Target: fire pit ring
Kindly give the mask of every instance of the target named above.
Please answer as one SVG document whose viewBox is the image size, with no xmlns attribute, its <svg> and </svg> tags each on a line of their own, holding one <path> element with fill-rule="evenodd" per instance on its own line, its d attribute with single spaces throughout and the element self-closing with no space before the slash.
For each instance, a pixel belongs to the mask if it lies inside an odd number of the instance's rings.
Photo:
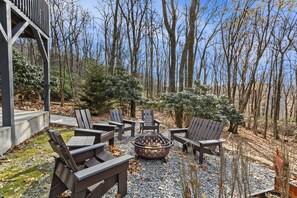
<svg viewBox="0 0 297 198">
<path fill-rule="evenodd" d="M 132 143 L 134 146 L 136 155 L 135 156 L 136 158 L 140 158 L 139 157 L 151 160 L 156 159 L 160 159 L 164 161 L 165 162 L 167 162 L 167 156 L 169 153 L 170 149 L 173 144 L 173 141 L 163 136 L 162 134 L 153 132 L 149 132 L 142 136 L 136 137 Z"/>
</svg>

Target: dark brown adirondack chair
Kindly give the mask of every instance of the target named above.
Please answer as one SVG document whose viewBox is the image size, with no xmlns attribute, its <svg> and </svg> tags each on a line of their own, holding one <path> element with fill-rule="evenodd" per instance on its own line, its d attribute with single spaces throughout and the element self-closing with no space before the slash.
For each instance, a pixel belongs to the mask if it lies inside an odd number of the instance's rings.
<svg viewBox="0 0 297 198">
<path fill-rule="evenodd" d="M 161 122 L 159 120 L 155 119 L 154 120 L 154 115 L 153 110 L 149 109 L 144 109 L 146 110 L 141 110 L 142 116 L 142 120 L 140 122 L 140 130 L 143 134 L 144 130 L 157 130 L 158 133 L 159 131 L 159 127 Z"/>
<path fill-rule="evenodd" d="M 121 110 L 117 109 L 112 109 L 114 110 L 110 110 L 110 115 L 111 121 L 109 121 L 109 124 L 117 126 L 116 131 L 118 131 L 118 139 L 121 140 L 122 140 L 122 136 L 125 131 L 130 131 L 131 129 L 131 136 L 134 137 L 135 133 L 135 128 L 136 122 L 131 120 L 124 119 L 122 118 L 122 114 Z"/>
<path fill-rule="evenodd" d="M 194 154 L 196 154 L 196 151 L 199 151 L 199 163 L 203 163 L 203 154 L 205 153 L 215 155 L 220 155 L 223 139 L 219 139 L 222 132 L 224 125 L 222 122 L 218 122 L 210 120 L 202 119 L 193 117 L 188 128 L 170 129 L 171 137 L 175 140 L 183 144 L 183 149 L 185 152 L 190 145 L 193 149 Z M 213 151 L 212 147 L 219 147 L 219 152 Z M 179 133 L 186 133 L 182 136 L 177 134 Z"/>
<path fill-rule="evenodd" d="M 74 135 L 77 136 L 95 136 L 95 142 L 93 143 L 102 143 L 108 141 L 109 141 L 109 145 L 114 145 L 114 134 L 115 126 L 106 124 L 98 124 L 92 123 L 91 115 L 89 109 L 79 109 L 75 111 L 76 118 L 78 125 L 79 128 L 74 129 Z"/>
<path fill-rule="evenodd" d="M 127 193 L 127 177 L 128 161 L 133 157 L 128 155 L 115 158 L 104 151 L 105 144 L 102 143 L 70 151 L 67 148 L 61 135 L 49 129 L 46 129 L 50 137 L 49 142 L 52 148 L 60 157 L 55 157 L 55 165 L 53 177 L 51 185 L 49 197 L 57 197 L 67 189 L 71 190 L 71 197 L 101 197 L 112 187 L 116 184 L 118 184 L 118 193 L 123 198 Z"/>
</svg>

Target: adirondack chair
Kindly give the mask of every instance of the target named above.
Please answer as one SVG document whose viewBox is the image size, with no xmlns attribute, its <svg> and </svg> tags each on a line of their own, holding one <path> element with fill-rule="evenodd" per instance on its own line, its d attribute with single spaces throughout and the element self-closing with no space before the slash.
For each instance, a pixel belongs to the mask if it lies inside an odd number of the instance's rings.
<svg viewBox="0 0 297 198">
<path fill-rule="evenodd" d="M 136 122 L 131 120 L 124 119 L 122 118 L 122 114 L 121 110 L 117 109 L 112 109 L 114 110 L 110 110 L 110 115 L 111 121 L 107 122 L 112 125 L 116 125 L 117 126 L 116 131 L 118 131 L 118 139 L 121 140 L 122 140 L 122 136 L 125 131 L 130 131 L 131 129 L 131 136 L 134 137 L 135 135 L 135 126 Z"/>
<path fill-rule="evenodd" d="M 224 126 L 223 122 L 218 122 L 210 120 L 202 119 L 193 117 L 188 128 L 170 129 L 171 137 L 175 140 L 183 144 L 183 150 L 186 151 L 189 146 L 193 148 L 194 155 L 199 150 L 199 163 L 203 164 L 203 157 L 204 153 L 216 155 L 220 155 L 222 144 L 224 140 L 220 138 L 221 133 Z M 219 147 L 219 152 L 213 151 L 212 147 Z M 177 135 L 180 133 L 185 133 L 185 136 Z"/>
<path fill-rule="evenodd" d="M 114 134 L 115 126 L 106 124 L 100 124 L 92 123 L 91 115 L 89 109 L 76 109 L 75 112 L 76 118 L 78 125 L 79 128 L 74 129 L 74 135 L 77 136 L 95 136 L 95 142 L 93 143 L 102 143 L 108 141 L 109 141 L 109 145 L 114 145 Z"/>
<path fill-rule="evenodd" d="M 161 122 L 159 120 L 155 119 L 154 120 L 154 115 L 153 110 L 149 109 L 144 109 L 146 110 L 141 110 L 142 118 L 142 120 L 140 122 L 140 130 L 143 134 L 144 130 L 157 130 L 158 134 L 159 132 L 159 127 Z"/>
<path fill-rule="evenodd" d="M 71 151 L 68 150 L 61 135 L 49 129 L 46 129 L 50 137 L 49 142 L 52 148 L 60 157 L 55 157 L 55 165 L 53 177 L 51 185 L 49 197 L 57 197 L 67 189 L 71 191 L 71 197 L 101 197 L 111 188 L 116 184 L 118 184 L 118 193 L 123 198 L 127 193 L 127 177 L 128 161 L 133 157 L 128 155 L 115 158 L 104 151 L 104 145 L 106 144 L 100 143 L 95 145 L 82 148 Z"/>
</svg>

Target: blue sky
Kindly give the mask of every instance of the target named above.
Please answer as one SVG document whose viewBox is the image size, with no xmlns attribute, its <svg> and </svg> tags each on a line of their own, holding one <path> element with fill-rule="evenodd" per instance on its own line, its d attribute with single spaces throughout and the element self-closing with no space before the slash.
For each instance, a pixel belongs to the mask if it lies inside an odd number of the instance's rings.
<svg viewBox="0 0 297 198">
<path fill-rule="evenodd" d="M 92 13 L 95 14 L 97 12 L 95 6 L 98 4 L 97 0 L 80 0 L 81 4 L 84 8 L 88 10 Z"/>
<path fill-rule="evenodd" d="M 80 0 L 81 5 L 86 9 L 90 11 L 95 17 L 98 12 L 95 7 L 96 7 L 101 0 L 97 1 L 99 0 Z M 153 0 L 153 5 L 156 9 L 157 10 L 160 12 L 161 15 L 162 11 L 162 1 L 160 0 Z M 191 0 L 178 0 L 178 6 L 183 6 L 185 2 L 189 2 Z"/>
</svg>

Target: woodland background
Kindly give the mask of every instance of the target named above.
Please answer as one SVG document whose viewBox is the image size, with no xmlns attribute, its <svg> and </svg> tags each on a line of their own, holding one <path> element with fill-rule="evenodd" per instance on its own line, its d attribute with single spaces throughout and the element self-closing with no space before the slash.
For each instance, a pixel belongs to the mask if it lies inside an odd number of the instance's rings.
<svg viewBox="0 0 297 198">
<path fill-rule="evenodd" d="M 142 105 L 151 107 L 166 108 L 172 111 L 178 126 L 183 125 L 183 120 L 190 115 L 196 115 L 208 118 L 226 119 L 235 125 L 231 131 L 236 132 L 238 123 L 257 133 L 261 133 L 266 138 L 268 130 L 272 129 L 274 138 L 279 138 L 281 131 L 289 133 L 295 129 L 297 121 L 297 6 L 295 0 L 196 0 L 186 1 L 164 0 L 105 0 L 94 2 L 97 13 L 87 11 L 78 0 L 51 0 L 51 59 L 52 99 L 61 102 L 61 107 L 69 100 L 79 105 L 97 109 L 99 113 L 111 107 L 119 106 L 128 108 L 131 116 L 135 116 L 136 105 Z M 41 98 L 42 88 L 42 66 L 42 61 L 34 40 L 26 39 L 18 39 L 14 56 L 15 93 L 18 98 L 25 100 L 34 96 Z"/>
</svg>

